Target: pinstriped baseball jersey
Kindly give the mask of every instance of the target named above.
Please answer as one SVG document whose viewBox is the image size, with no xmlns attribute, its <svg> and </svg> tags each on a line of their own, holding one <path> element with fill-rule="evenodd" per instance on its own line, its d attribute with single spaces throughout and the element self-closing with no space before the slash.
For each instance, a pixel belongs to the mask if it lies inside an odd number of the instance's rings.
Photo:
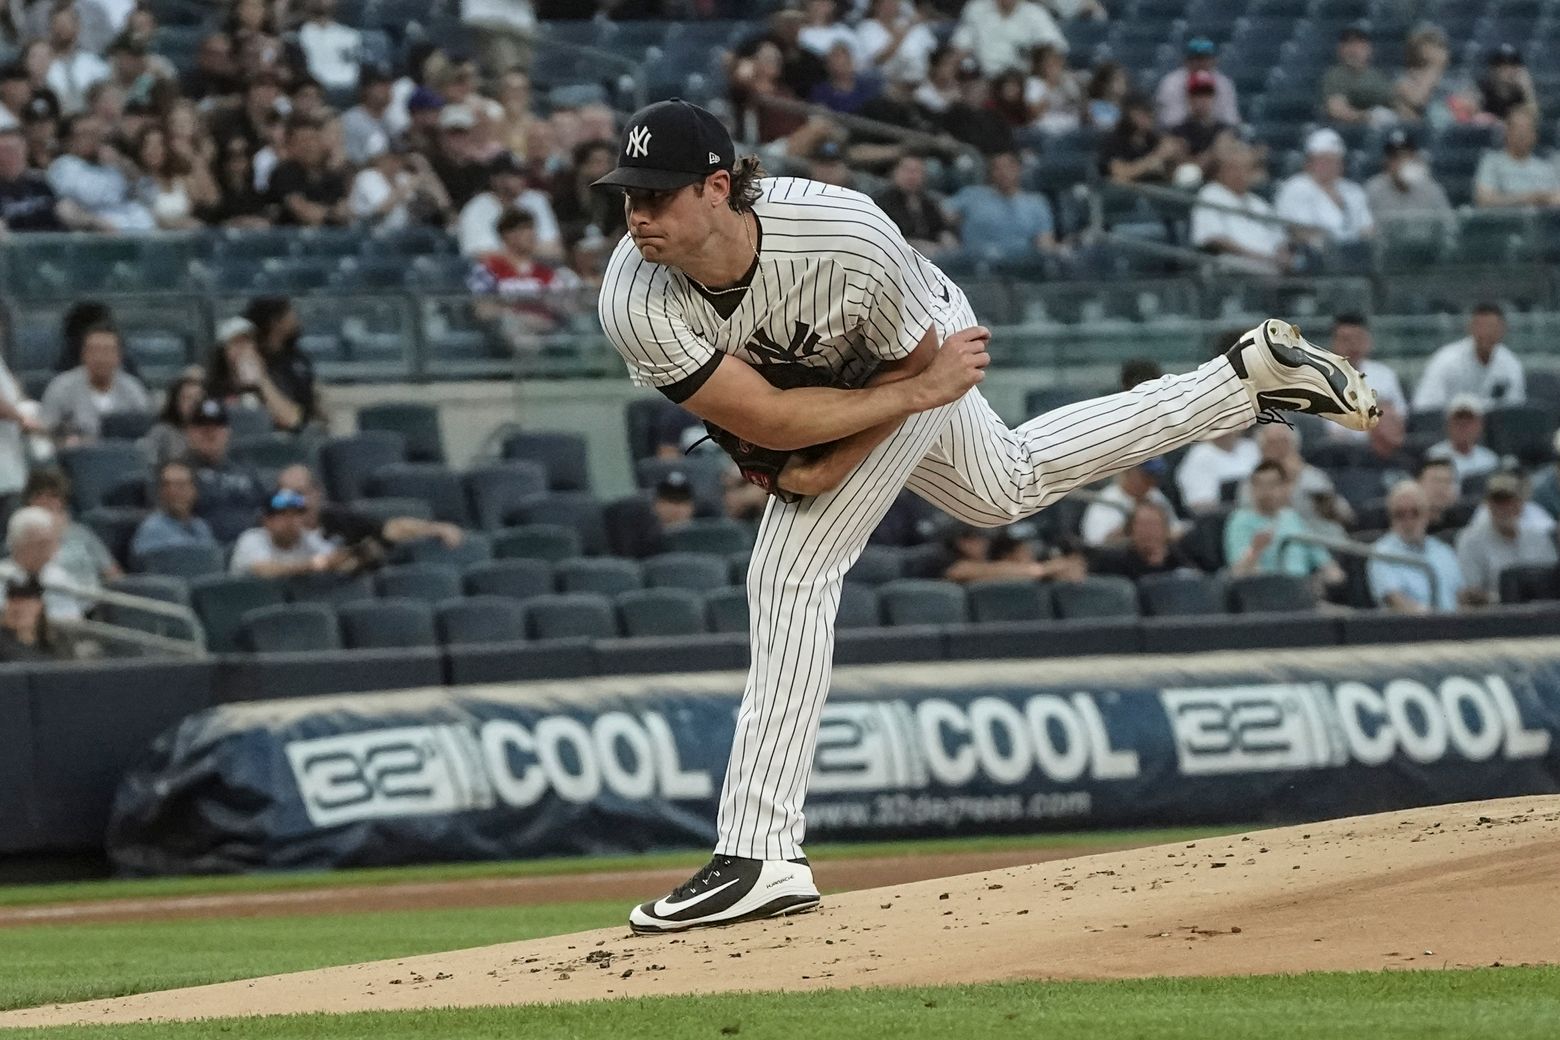
<svg viewBox="0 0 1560 1040">
<path fill-rule="evenodd" d="M 646 261 L 626 234 L 608 260 L 598 306 L 603 329 L 623 356 L 635 384 L 663 389 L 696 374 L 718 350 L 756 366 L 799 363 L 826 368 L 848 383 L 859 384 L 878 362 L 906 357 L 929 327 L 947 319 L 951 295 L 942 273 L 910 247 L 883 211 L 868 197 L 856 191 L 798 178 L 767 178 L 754 205 L 762 235 L 758 266 L 738 308 L 725 320 L 678 269 Z"/>
</svg>

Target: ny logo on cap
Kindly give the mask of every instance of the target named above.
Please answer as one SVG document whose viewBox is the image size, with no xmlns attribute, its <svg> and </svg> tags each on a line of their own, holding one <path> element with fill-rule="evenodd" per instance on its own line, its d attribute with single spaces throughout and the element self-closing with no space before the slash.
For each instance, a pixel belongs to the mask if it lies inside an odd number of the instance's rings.
<svg viewBox="0 0 1560 1040">
<path fill-rule="evenodd" d="M 625 150 L 627 156 L 639 158 L 647 156 L 648 152 L 648 146 L 651 136 L 649 128 L 645 126 L 641 126 L 630 129 Z"/>
</svg>

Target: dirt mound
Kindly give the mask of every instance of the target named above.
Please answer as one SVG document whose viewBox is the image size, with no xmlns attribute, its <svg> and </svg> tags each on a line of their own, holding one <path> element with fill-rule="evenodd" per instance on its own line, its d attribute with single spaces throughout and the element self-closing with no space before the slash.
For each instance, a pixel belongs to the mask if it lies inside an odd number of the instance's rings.
<svg viewBox="0 0 1560 1040">
<path fill-rule="evenodd" d="M 1539 963 L 1558 957 L 1548 909 L 1560 902 L 1560 797 L 1546 796 L 1435 807 L 1017 867 L 833 896 L 819 912 L 787 920 L 664 938 L 633 937 L 622 928 L 116 999 L 0 1014 L 0 1026 L 32 1026 L 287 1013 L 509 1004 L 660 994 L 960 982 L 1030 978 L 1100 978 Z"/>
</svg>

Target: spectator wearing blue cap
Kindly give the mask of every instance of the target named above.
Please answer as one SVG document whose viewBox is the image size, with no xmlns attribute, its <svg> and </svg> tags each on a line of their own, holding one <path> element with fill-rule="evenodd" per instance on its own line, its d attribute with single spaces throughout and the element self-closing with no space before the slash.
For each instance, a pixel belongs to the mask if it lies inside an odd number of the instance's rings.
<svg viewBox="0 0 1560 1040">
<path fill-rule="evenodd" d="M 1167 465 L 1162 458 L 1153 458 L 1119 474 L 1110 485 L 1096 495 L 1085 511 L 1081 521 L 1081 536 L 1086 545 L 1096 547 L 1118 544 L 1126 537 L 1128 520 L 1139 503 L 1150 502 L 1160 505 L 1169 521 L 1172 535 L 1179 534 L 1182 524 L 1171 503 L 1160 489 L 1160 484 L 1167 474 Z"/>
<path fill-rule="evenodd" d="M 1157 86 L 1154 99 L 1157 119 L 1161 126 L 1168 128 L 1184 123 L 1189 116 L 1188 93 L 1190 77 L 1198 72 L 1213 76 L 1214 86 L 1213 118 L 1222 123 L 1236 125 L 1241 123 L 1235 86 L 1228 76 L 1217 69 L 1217 46 L 1208 37 L 1192 37 L 1186 44 L 1183 66 L 1166 74 Z"/>
<path fill-rule="evenodd" d="M 235 543 L 229 567 L 231 573 L 271 578 L 335 570 L 340 557 L 339 550 L 316 531 L 309 530 L 304 522 L 309 505 L 303 496 L 292 490 L 280 489 L 270 495 L 264 506 L 261 526 L 244 531 Z"/>
</svg>

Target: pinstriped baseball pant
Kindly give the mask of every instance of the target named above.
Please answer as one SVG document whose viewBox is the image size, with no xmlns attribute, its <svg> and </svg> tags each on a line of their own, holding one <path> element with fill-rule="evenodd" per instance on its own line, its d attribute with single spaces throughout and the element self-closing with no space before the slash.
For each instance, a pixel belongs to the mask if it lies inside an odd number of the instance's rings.
<svg viewBox="0 0 1560 1040">
<path fill-rule="evenodd" d="M 746 582 L 750 609 L 751 662 L 719 805 L 716 853 L 758 859 L 792 859 L 800 856 L 805 824 L 802 809 L 812 766 L 820 712 L 829 690 L 834 634 L 842 580 L 900 490 L 905 487 L 964 522 L 994 527 L 1027 516 L 1075 489 L 1188 443 L 1249 426 L 1256 418 L 1251 400 L 1229 364 L 1220 357 L 1187 374 L 1162 377 L 1124 393 L 1066 406 L 1009 429 L 976 389 L 943 408 L 912 416 L 832 492 L 789 505 L 773 497 L 760 526 Z M 967 303 L 957 308 L 942 335 L 977 324 Z"/>
</svg>

